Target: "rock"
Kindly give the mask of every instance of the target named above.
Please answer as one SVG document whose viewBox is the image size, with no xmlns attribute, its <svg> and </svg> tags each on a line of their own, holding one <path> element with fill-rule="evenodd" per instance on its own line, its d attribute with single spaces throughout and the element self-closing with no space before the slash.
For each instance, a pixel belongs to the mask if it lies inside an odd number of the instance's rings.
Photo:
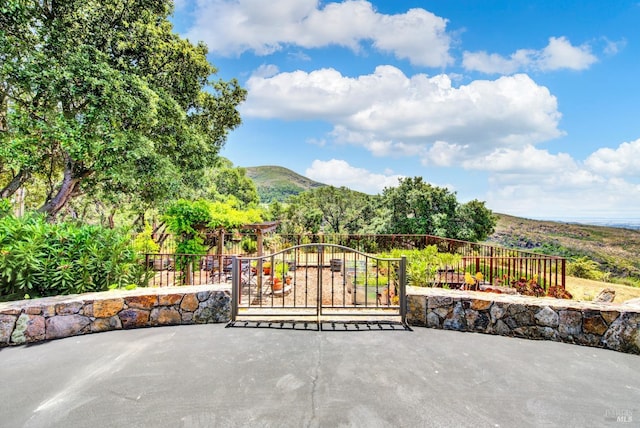
<svg viewBox="0 0 640 428">
<path fill-rule="evenodd" d="M 519 327 L 530 326 L 535 325 L 535 321 L 531 311 L 526 305 L 517 303 L 515 304 L 511 304 L 507 309 L 504 320 L 509 326 L 512 330 Z"/>
<path fill-rule="evenodd" d="M 109 318 L 98 318 L 93 321 L 90 328 L 92 332 L 100 332 L 114 330 L 118 329 L 122 329 L 122 324 L 120 318 L 116 315 Z"/>
<path fill-rule="evenodd" d="M 180 304 L 181 300 L 182 300 L 183 296 L 182 294 L 169 294 L 167 295 L 162 295 L 158 296 L 158 305 L 161 306 L 170 306 Z"/>
<path fill-rule="evenodd" d="M 17 320 L 14 330 L 11 336 L 11 342 L 17 344 L 34 342 L 44 340 L 45 338 L 45 322 L 43 316 L 37 315 L 22 314 Z"/>
<path fill-rule="evenodd" d="M 614 301 L 616 293 L 614 289 L 610 288 L 606 288 L 601 291 L 598 294 L 594 299 L 593 302 L 598 302 L 609 303 Z"/>
<path fill-rule="evenodd" d="M 93 312 L 92 316 L 99 318 L 108 318 L 113 316 L 117 314 L 123 309 L 124 305 L 124 300 L 121 298 L 117 298 L 113 299 L 107 299 L 95 300 L 93 303 Z"/>
<path fill-rule="evenodd" d="M 432 308 L 447 307 L 453 305 L 453 301 L 452 297 L 448 296 L 429 296 L 428 299 L 427 306 L 430 310 Z"/>
<path fill-rule="evenodd" d="M 55 310 L 57 315 L 65 315 L 78 314 L 83 307 L 83 302 L 72 302 L 68 303 L 64 303 L 55 305 Z"/>
<path fill-rule="evenodd" d="M 461 302 L 455 303 L 455 305 L 451 314 L 450 314 L 444 319 L 443 324 L 443 328 L 445 329 L 462 331 L 466 330 L 467 327 L 465 314 L 463 306 Z"/>
<path fill-rule="evenodd" d="M 15 315 L 10 315 L 0 314 L 0 344 L 8 344 L 10 341 L 11 335 L 15 326 L 17 318 Z"/>
<path fill-rule="evenodd" d="M 495 327 L 493 330 L 496 334 L 504 336 L 511 336 L 512 334 L 511 330 L 507 324 L 501 320 L 499 320 L 495 323 Z"/>
<path fill-rule="evenodd" d="M 141 296 L 131 296 L 125 298 L 125 304 L 130 308 L 145 309 L 149 310 L 158 305 L 158 297 L 154 295 L 143 295 Z"/>
<path fill-rule="evenodd" d="M 503 317 L 509 305 L 510 304 L 506 304 L 499 302 L 494 302 L 490 309 L 491 323 L 494 324 Z"/>
<path fill-rule="evenodd" d="M 163 325 L 169 325 L 180 324 L 181 320 L 181 314 L 177 310 L 169 308 L 164 307 L 162 308 L 154 308 L 151 312 L 150 316 L 150 320 L 156 324 Z"/>
<path fill-rule="evenodd" d="M 621 314 L 609 327 L 602 339 L 602 343 L 608 348 L 618 351 L 637 354 L 640 354 L 640 313 L 632 313 L 631 312 Z"/>
<path fill-rule="evenodd" d="M 557 313 L 549 307 L 547 305 L 535 314 L 536 324 L 547 327 L 558 327 L 559 317 Z"/>
<path fill-rule="evenodd" d="M 29 306 L 24 309 L 24 313 L 26 314 L 33 315 L 41 315 L 42 313 L 42 307 L 40 306 Z"/>
<path fill-rule="evenodd" d="M 471 309 L 478 311 L 482 311 L 487 310 L 491 307 L 492 302 L 491 300 L 487 300 L 473 299 L 471 302 Z"/>
<path fill-rule="evenodd" d="M 569 310 L 563 310 L 559 312 L 559 324 L 558 331 L 561 337 L 566 338 L 574 338 L 582 333 L 582 316 L 581 312 L 577 311 Z"/>
<path fill-rule="evenodd" d="M 122 323 L 123 328 L 133 328 L 142 327 L 148 325 L 149 317 L 149 312 L 144 310 L 138 309 L 128 309 L 121 311 L 118 315 Z"/>
<path fill-rule="evenodd" d="M 426 319 L 426 323 L 427 327 L 434 328 L 441 328 L 440 321 L 440 317 L 434 312 L 432 311 L 427 314 Z"/>
<path fill-rule="evenodd" d="M 89 318 L 81 315 L 74 314 L 70 315 L 63 315 L 51 317 L 46 320 L 46 339 L 52 339 L 72 336 L 83 333 L 85 329 L 90 323 Z"/>
<path fill-rule="evenodd" d="M 596 335 L 601 336 L 607 331 L 608 326 L 604 319 L 600 316 L 599 312 L 595 311 L 585 311 L 583 318 L 582 329 L 584 333 Z"/>
<path fill-rule="evenodd" d="M 549 340 L 559 340 L 557 331 L 553 328 L 545 326 L 539 326 L 537 327 L 539 336 Z"/>
<path fill-rule="evenodd" d="M 210 292 L 208 291 L 204 291 L 196 293 L 196 296 L 199 302 L 202 302 L 207 300 L 210 296 Z"/>
<path fill-rule="evenodd" d="M 186 294 L 182 300 L 181 304 L 180 305 L 180 309 L 184 311 L 193 312 L 198 308 L 199 304 L 199 302 L 197 298 L 194 294 Z"/>
<path fill-rule="evenodd" d="M 426 326 L 426 299 L 422 296 L 409 296 L 408 301 L 408 306 L 407 317 L 410 323 L 417 326 Z"/>
<path fill-rule="evenodd" d="M 620 315 L 620 311 L 600 311 L 601 315 L 607 324 L 609 325 L 615 321 Z"/>
</svg>

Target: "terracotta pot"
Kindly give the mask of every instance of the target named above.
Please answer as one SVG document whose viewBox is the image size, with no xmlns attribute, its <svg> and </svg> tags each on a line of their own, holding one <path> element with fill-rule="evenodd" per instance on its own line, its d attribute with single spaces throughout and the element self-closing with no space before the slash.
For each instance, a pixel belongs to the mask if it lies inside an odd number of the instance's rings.
<svg viewBox="0 0 640 428">
<path fill-rule="evenodd" d="M 275 278 L 273 282 L 272 289 L 273 291 L 277 291 L 282 290 L 283 287 L 282 280 L 278 278 Z"/>
<path fill-rule="evenodd" d="M 288 285 L 292 284 L 291 283 L 291 277 L 286 277 L 285 282 Z"/>
</svg>

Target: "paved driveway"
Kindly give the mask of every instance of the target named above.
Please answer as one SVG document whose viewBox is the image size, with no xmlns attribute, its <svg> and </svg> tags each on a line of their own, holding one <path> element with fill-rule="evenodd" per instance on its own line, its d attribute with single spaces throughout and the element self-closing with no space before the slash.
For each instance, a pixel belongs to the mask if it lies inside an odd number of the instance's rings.
<svg viewBox="0 0 640 428">
<path fill-rule="evenodd" d="M 640 356 L 565 344 L 418 328 L 413 331 L 303 331 L 254 328 L 226 328 L 222 325 L 197 325 L 108 332 L 0 350 L 0 427 L 236 427 L 433 427 L 637 426 L 640 419 Z"/>
</svg>

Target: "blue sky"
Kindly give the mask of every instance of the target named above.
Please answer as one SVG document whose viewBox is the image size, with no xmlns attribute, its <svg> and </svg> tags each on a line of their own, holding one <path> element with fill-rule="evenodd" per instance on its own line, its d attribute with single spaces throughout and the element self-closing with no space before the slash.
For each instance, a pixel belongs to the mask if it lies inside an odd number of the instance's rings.
<svg viewBox="0 0 640 428">
<path fill-rule="evenodd" d="M 460 201 L 483 200 L 492 211 L 533 218 L 554 219 L 640 219 L 640 81 L 640 1 L 601 1 L 437 0 L 432 1 L 204 0 L 179 0 L 172 20 L 178 33 L 194 42 L 200 40 L 209 45 L 209 58 L 223 79 L 237 78 L 248 91 L 248 99 L 241 107 L 243 126 L 231 133 L 222 154 L 238 166 L 281 165 L 321 182 L 374 194 L 397 184 L 398 177 L 421 176 L 430 183 L 455 191 Z"/>
</svg>

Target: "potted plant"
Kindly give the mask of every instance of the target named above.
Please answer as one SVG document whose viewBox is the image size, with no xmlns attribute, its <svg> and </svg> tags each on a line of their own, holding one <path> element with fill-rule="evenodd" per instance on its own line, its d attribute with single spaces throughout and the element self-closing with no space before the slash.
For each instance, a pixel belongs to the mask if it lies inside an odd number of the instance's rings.
<svg viewBox="0 0 640 428">
<path fill-rule="evenodd" d="M 266 275 L 270 275 L 271 273 L 271 263 L 270 261 L 266 261 L 262 263 L 263 274 Z"/>
<path fill-rule="evenodd" d="M 277 277 L 281 278 L 281 279 L 285 277 L 289 270 L 289 265 L 286 263 L 279 262 L 275 264 L 274 273 Z"/>
</svg>

